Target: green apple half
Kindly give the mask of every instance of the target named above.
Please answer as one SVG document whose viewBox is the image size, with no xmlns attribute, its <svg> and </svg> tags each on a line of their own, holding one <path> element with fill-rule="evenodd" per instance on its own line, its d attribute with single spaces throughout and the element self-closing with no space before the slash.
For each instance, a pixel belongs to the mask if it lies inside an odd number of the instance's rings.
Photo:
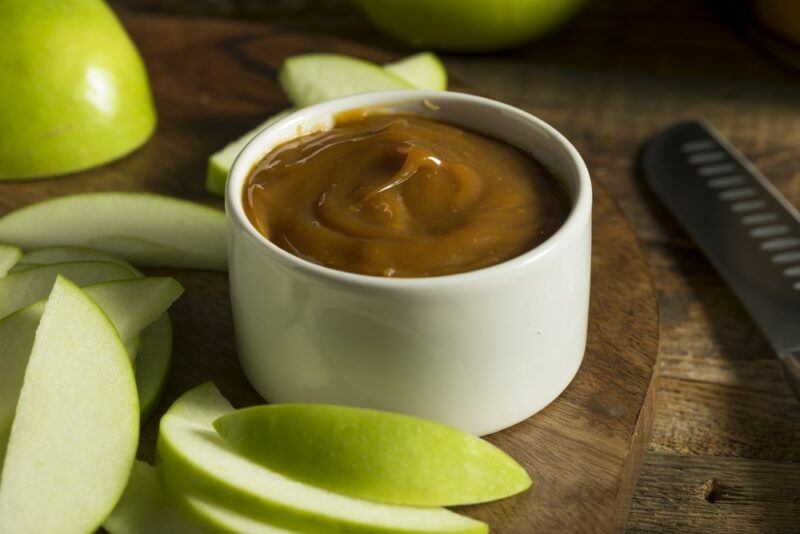
<svg viewBox="0 0 800 534">
<path fill-rule="evenodd" d="M 138 265 L 152 265 L 184 268 L 226 270 L 227 264 L 226 241 L 226 226 L 223 212 L 203 205 L 172 197 L 145 193 L 106 192 L 69 195 L 38 202 L 12 212 L 0 218 L 0 240 L 27 249 L 51 246 L 71 246 L 88 247 L 112 254 Z"/>
<path fill-rule="evenodd" d="M 148 395 L 141 398 L 141 411 L 146 412 L 153 408 L 145 403 L 152 404 L 165 383 L 166 371 L 162 369 L 166 359 L 166 368 L 169 368 L 169 353 L 165 356 L 161 347 L 166 337 L 168 346 L 171 342 L 171 331 L 167 317 L 166 322 L 167 333 L 162 332 L 166 315 L 164 311 L 182 292 L 180 285 L 171 278 L 150 278 L 107 282 L 85 287 L 84 291 L 103 311 L 113 324 L 122 341 L 136 339 L 142 329 L 158 317 L 157 321 L 142 332 L 143 344 L 137 362 L 137 387 Z M 0 345 L 2 349 L 2 372 L 0 376 L 0 463 L 2 458 L 28 363 L 34 343 L 37 328 L 45 308 L 45 302 L 41 301 L 24 308 L 0 320 Z"/>
<path fill-rule="evenodd" d="M 135 456 L 139 432 L 139 408 L 133 371 L 125 349 L 114 326 L 95 302 L 72 282 L 59 276 L 45 306 L 27 366 L 11 430 L 0 479 L 0 532 L 31 532 L 42 533 L 89 532 L 98 527 L 111 511 L 125 488 Z"/>
<path fill-rule="evenodd" d="M 355 0 L 368 18 L 379 28 L 388 34 L 412 46 L 459 52 L 488 52 L 517 46 L 550 32 L 562 25 L 577 12 L 585 0 Z"/>
<path fill-rule="evenodd" d="M 110 8 L 101 0 L 60 0 L 56 3 L 24 0 L 4 0 L 0 5 L 2 28 L 0 35 L 0 126 L 0 180 L 46 177 L 86 169 L 123 156 L 144 143 L 155 129 L 156 117 L 144 65 L 132 42 Z"/>
<path fill-rule="evenodd" d="M 196 495 L 259 521 L 296 531 L 321 531 L 363 533 L 486 533 L 488 528 L 485 524 L 440 508 L 419 508 L 373 503 L 335 494 L 288 478 L 244 458 L 231 449 L 213 429 L 213 421 L 234 410 L 211 383 L 197 387 L 180 397 L 161 420 L 157 451 L 164 477 L 169 477 L 185 493 Z"/>
<path fill-rule="evenodd" d="M 486 441 L 467 433 L 424 419 L 382 411 L 318 404 L 274 404 L 241 409 L 215 420 L 214 426 L 226 442 L 241 454 L 259 464 L 293 479 L 338 493 L 374 501 L 415 506 L 445 506 L 471 504 L 497 500 L 523 491 L 530 487 L 531 479 L 523 468 L 507 454 Z"/>
<path fill-rule="evenodd" d="M 4 277 L 10 269 L 15 266 L 22 256 L 21 250 L 17 247 L 8 245 L 0 244 L 0 277 Z"/>
</svg>

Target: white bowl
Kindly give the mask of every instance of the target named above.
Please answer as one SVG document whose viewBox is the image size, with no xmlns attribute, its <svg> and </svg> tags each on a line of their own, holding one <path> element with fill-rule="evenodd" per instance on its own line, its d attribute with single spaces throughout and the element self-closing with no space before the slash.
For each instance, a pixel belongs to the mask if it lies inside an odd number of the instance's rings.
<svg viewBox="0 0 800 534">
<path fill-rule="evenodd" d="M 585 350 L 589 302 L 591 227 L 591 186 L 588 170 L 575 148 L 551 126 L 523 111 L 497 101 L 461 93 L 428 91 L 385 91 L 345 97 L 300 110 L 261 131 L 239 154 L 228 177 L 226 204 L 230 285 L 239 357 L 247 378 L 268 402 L 307 402 L 351 405 L 406 413 L 434 420 L 480 435 L 495 432 L 527 418 L 554 400 L 575 376 Z M 280 142 L 333 125 L 334 114 L 347 110 L 374 106 L 425 115 L 498 138 L 527 151 L 563 179 L 571 192 L 572 210 L 562 227 L 546 241 L 524 254 L 494 266 L 458 274 L 425 278 L 388 278 L 344 272 L 308 262 L 276 246 L 259 233 L 246 217 L 242 202 L 243 185 L 255 164 Z"/>
</svg>

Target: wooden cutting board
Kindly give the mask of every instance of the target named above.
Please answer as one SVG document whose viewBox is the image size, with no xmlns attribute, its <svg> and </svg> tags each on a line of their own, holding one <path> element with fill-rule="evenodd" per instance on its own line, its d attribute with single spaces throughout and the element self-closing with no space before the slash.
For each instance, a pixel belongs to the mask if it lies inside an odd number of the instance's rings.
<svg viewBox="0 0 800 534">
<path fill-rule="evenodd" d="M 595 183 L 592 285 L 588 349 L 576 379 L 554 403 L 526 421 L 488 438 L 525 465 L 535 482 L 530 492 L 495 503 L 461 508 L 461 512 L 488 522 L 493 532 L 524 533 L 622 530 L 647 444 L 653 411 L 659 329 L 655 295 L 647 265 L 629 225 L 604 190 Z M 276 70 L 286 55 L 315 51 L 338 51 L 381 62 L 395 58 L 386 53 L 329 37 L 283 32 L 267 26 L 209 19 L 130 16 L 123 19 L 146 60 L 161 121 L 154 137 L 133 155 L 98 169 L 58 179 L 36 182 L 0 183 L 0 215 L 36 200 L 69 193 L 110 190 L 145 190 L 187 198 L 222 208 L 222 202 L 203 191 L 207 155 L 288 105 L 275 79 Z M 144 425 L 139 457 L 152 461 L 158 417 L 179 394 L 200 383 L 212 379 L 236 407 L 263 402 L 248 384 L 236 359 L 226 275 L 219 273 L 149 269 L 147 274 L 174 275 L 187 289 L 172 311 L 175 332 L 174 365 L 166 396 L 157 413 Z"/>
</svg>

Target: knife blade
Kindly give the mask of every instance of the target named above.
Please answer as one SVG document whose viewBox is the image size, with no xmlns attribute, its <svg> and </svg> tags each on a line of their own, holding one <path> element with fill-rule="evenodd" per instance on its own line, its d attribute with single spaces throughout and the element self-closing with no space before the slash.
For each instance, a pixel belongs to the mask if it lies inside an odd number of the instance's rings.
<svg viewBox="0 0 800 534">
<path fill-rule="evenodd" d="M 677 124 L 656 135 L 645 146 L 642 157 L 645 178 L 651 187 L 697 244 L 744 305 L 782 362 L 789 383 L 800 399 L 800 214 L 755 167 L 726 139 L 705 121 L 694 120 Z"/>
</svg>

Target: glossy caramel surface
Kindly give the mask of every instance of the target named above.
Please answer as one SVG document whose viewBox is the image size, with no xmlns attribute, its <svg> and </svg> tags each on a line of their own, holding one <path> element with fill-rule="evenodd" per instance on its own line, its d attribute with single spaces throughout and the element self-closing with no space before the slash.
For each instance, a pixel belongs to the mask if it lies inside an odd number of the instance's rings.
<svg viewBox="0 0 800 534">
<path fill-rule="evenodd" d="M 425 277 L 465 272 L 497 264 L 528 251 L 552 235 L 565 221 L 570 209 L 568 194 L 560 181 L 529 155 L 503 142 L 455 126 L 414 115 L 353 112 L 337 117 L 335 128 L 303 136 L 277 146 L 254 167 L 244 186 L 244 203 L 248 218 L 263 235 L 280 247 L 309 261 L 344 271 L 388 277 Z"/>
</svg>

